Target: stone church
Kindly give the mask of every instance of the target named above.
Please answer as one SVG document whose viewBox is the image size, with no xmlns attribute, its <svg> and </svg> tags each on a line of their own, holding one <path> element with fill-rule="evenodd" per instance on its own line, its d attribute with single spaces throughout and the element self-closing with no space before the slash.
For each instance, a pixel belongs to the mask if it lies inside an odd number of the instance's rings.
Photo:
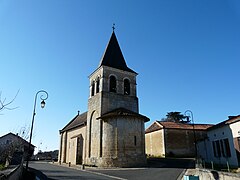
<svg viewBox="0 0 240 180">
<path fill-rule="evenodd" d="M 122 53 L 113 28 L 113 31 L 105 51 L 99 65 L 93 73 L 89 76 L 90 86 L 90 93 L 88 101 L 88 111 L 81 114 L 78 113 L 60 132 L 60 140 L 59 163 L 84 164 L 85 165 L 103 167 L 131 167 L 144 165 L 146 163 L 145 150 L 145 132 L 144 123 L 150 119 L 140 114 L 139 113 L 138 99 L 136 91 L 136 79 L 137 73 L 128 67 Z"/>
</svg>

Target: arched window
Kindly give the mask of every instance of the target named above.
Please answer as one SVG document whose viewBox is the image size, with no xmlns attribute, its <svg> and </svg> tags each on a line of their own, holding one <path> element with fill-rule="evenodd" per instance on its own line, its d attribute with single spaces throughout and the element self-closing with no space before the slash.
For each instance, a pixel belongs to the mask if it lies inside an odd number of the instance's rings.
<svg viewBox="0 0 240 180">
<path fill-rule="evenodd" d="M 96 93 L 99 93 L 100 87 L 100 78 L 98 76 L 96 83 Z"/>
<path fill-rule="evenodd" d="M 93 81 L 92 83 L 91 96 L 94 96 L 95 86 L 95 82 Z"/>
<path fill-rule="evenodd" d="M 110 76 L 110 90 L 109 88 L 110 92 L 116 92 L 114 93 L 118 92 L 116 90 L 116 78 L 114 76 Z"/>
<path fill-rule="evenodd" d="M 130 95 L 130 83 L 128 79 L 125 79 L 124 82 L 124 94 L 126 95 Z"/>
</svg>

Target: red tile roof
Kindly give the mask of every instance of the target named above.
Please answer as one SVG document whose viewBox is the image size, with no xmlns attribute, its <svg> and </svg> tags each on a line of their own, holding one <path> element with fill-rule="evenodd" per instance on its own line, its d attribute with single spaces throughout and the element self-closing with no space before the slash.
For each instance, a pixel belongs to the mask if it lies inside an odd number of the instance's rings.
<svg viewBox="0 0 240 180">
<path fill-rule="evenodd" d="M 148 133 L 162 129 L 164 128 L 156 121 L 148 127 L 145 131 L 145 133 Z"/>
<path fill-rule="evenodd" d="M 225 124 L 230 124 L 240 121 L 240 115 L 236 115 L 238 116 L 229 116 L 229 119 L 225 121 Z"/>
<path fill-rule="evenodd" d="M 240 121 L 240 115 L 236 115 L 238 116 L 229 116 L 228 119 L 215 125 L 210 128 L 209 129 L 209 130 L 214 129 L 227 125 Z"/>
<path fill-rule="evenodd" d="M 168 122 L 158 121 L 158 123 L 159 123 L 166 129 L 193 129 L 193 125 L 194 127 L 194 129 L 197 130 L 205 130 L 210 127 L 214 125 L 206 124 L 188 124 L 182 123 Z"/>
<path fill-rule="evenodd" d="M 193 124 L 188 124 L 172 122 L 159 121 L 155 121 L 149 128 L 147 128 L 145 132 L 148 133 L 162 129 L 184 129 L 184 130 L 188 129 L 190 129 L 188 130 L 193 129 Z M 210 124 L 194 124 L 194 129 L 197 130 L 206 130 L 208 128 L 214 126 Z"/>
</svg>

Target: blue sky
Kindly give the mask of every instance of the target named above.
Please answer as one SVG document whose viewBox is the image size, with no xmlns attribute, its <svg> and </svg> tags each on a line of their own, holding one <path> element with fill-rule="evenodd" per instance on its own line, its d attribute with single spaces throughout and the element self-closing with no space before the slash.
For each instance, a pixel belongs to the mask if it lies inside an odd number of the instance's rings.
<svg viewBox="0 0 240 180">
<path fill-rule="evenodd" d="M 79 109 L 81 113 L 86 111 L 89 92 L 89 83 L 88 76 L 97 68 L 112 32 L 112 23 L 116 24 L 116 34 L 124 56 L 129 67 L 139 73 L 137 80 L 137 90 L 139 101 L 140 113 L 148 116 L 151 120 L 146 127 L 156 120 L 161 120 L 169 111 L 176 111 L 185 112 L 188 108 L 193 112 L 195 123 L 217 123 L 226 119 L 228 115 L 240 115 L 239 107 L 240 47 L 240 2 L 236 0 L 166 0 L 150 1 L 130 0 L 113 1 L 67 0 L 38 0 L 34 1 L 28 0 L 19 1 L 15 0 L 0 0 L 0 89 L 2 96 L 11 101 L 19 89 L 19 94 L 11 107 L 20 107 L 12 111 L 2 111 L 0 117 L 0 136 L 10 132 L 18 132 L 23 127 L 29 127 L 31 122 L 35 92 L 42 89 L 49 93 L 49 97 L 46 102 L 46 108 L 40 110 L 39 99 L 36 111 L 33 139 L 32 143 L 43 151 L 58 149 L 59 145 L 59 132 L 76 114 Z"/>
</svg>

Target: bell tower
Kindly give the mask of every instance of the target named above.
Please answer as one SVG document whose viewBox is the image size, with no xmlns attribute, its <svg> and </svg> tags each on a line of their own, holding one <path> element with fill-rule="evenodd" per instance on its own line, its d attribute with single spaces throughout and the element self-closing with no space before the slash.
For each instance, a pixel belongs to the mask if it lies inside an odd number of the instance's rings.
<svg viewBox="0 0 240 180">
<path fill-rule="evenodd" d="M 126 147 L 121 147 L 120 142 L 123 137 L 121 128 L 128 126 L 129 121 L 129 117 L 136 117 L 141 119 L 136 123 L 141 132 L 139 140 L 141 148 L 141 156 L 144 152 L 145 157 L 145 151 L 142 145 L 144 145 L 144 122 L 148 120 L 148 118 L 139 114 L 138 101 L 136 90 L 136 79 L 137 73 L 128 67 L 122 53 L 113 28 L 113 31 L 98 68 L 89 76 L 90 84 L 88 104 L 87 126 L 86 157 L 86 164 L 101 166 L 128 166 L 125 162 L 123 163 L 117 160 L 120 157 L 121 149 Z M 134 135 L 135 147 L 137 136 Z M 111 160 L 111 158 L 115 158 L 115 160 Z M 127 118 L 122 116 L 127 115 Z"/>
</svg>

